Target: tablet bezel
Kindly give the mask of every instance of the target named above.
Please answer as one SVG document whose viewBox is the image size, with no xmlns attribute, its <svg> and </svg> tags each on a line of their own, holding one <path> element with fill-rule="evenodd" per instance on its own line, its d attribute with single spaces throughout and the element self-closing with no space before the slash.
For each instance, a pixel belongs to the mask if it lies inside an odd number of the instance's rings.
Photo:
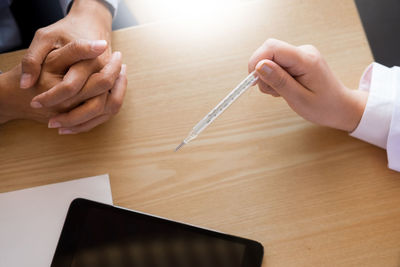
<svg viewBox="0 0 400 267">
<path fill-rule="evenodd" d="M 152 215 L 115 206 L 105 204 L 81 198 L 77 198 L 71 202 L 57 246 L 52 262 L 51 267 L 70 267 L 72 262 L 81 233 L 84 229 L 80 226 L 84 225 L 85 216 L 91 208 L 101 209 L 107 212 L 116 212 L 126 214 L 131 214 L 135 216 L 142 216 L 149 219 L 181 227 L 186 230 L 229 241 L 240 243 L 245 245 L 245 250 L 243 258 L 243 262 L 241 267 L 258 267 L 262 265 L 263 251 L 263 247 L 259 242 L 240 237 L 235 236 L 183 223 Z"/>
</svg>

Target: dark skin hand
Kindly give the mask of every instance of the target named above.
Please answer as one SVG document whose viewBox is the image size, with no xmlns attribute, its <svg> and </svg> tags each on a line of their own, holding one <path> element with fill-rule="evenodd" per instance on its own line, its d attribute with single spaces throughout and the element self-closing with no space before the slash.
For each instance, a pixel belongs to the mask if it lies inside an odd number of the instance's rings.
<svg viewBox="0 0 400 267">
<path fill-rule="evenodd" d="M 46 59 L 49 53 L 56 49 L 62 48 L 70 43 L 80 39 L 91 40 L 104 40 L 108 45 L 107 49 L 102 54 L 95 58 L 88 60 L 77 62 L 70 66 L 63 80 L 49 88 L 45 94 L 38 95 L 32 99 L 31 106 L 34 108 L 49 107 L 53 107 L 78 95 L 91 75 L 100 71 L 111 59 L 111 29 L 112 15 L 109 10 L 102 1 L 94 0 L 74 0 L 70 11 L 66 17 L 47 27 L 38 30 L 35 35 L 33 40 L 22 61 L 22 70 L 20 83 L 20 87 L 26 89 L 34 87 L 42 71 L 42 65 Z M 115 69 L 113 76 L 118 76 L 120 69 Z M 111 89 L 111 85 L 107 90 Z"/>
<path fill-rule="evenodd" d="M 50 127 L 59 128 L 59 134 L 72 134 L 87 131 L 106 121 L 118 112 L 122 104 L 127 84 L 126 75 L 126 66 L 121 64 L 121 56 L 119 52 L 115 52 L 112 56 L 108 64 L 97 73 L 91 75 L 79 93 L 66 101 L 52 107 L 32 108 L 30 104 L 32 99 L 37 95 L 42 93 L 46 94 L 50 88 L 52 88 L 61 82 L 70 65 L 91 60 L 101 55 L 107 48 L 107 45 L 103 42 L 80 40 L 71 43 L 57 50 L 53 50 L 46 58 L 42 68 L 41 73 L 35 85 L 28 90 L 19 90 L 21 70 L 21 64 L 0 76 L 0 124 L 15 119 L 28 119 L 46 123 L 52 118 L 49 124 Z"/>
</svg>

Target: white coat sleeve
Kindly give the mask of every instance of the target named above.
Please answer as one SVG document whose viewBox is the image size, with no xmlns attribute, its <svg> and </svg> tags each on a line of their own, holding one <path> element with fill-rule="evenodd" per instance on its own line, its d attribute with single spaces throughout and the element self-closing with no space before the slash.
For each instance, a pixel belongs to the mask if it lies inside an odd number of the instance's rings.
<svg viewBox="0 0 400 267">
<path fill-rule="evenodd" d="M 369 97 L 361 120 L 357 128 L 350 135 L 385 149 L 387 150 L 388 160 L 388 167 L 394 170 L 400 171 L 400 67 L 389 68 L 374 62 L 366 70 L 361 79 L 360 83 L 359 90 L 369 91 Z"/>
</svg>

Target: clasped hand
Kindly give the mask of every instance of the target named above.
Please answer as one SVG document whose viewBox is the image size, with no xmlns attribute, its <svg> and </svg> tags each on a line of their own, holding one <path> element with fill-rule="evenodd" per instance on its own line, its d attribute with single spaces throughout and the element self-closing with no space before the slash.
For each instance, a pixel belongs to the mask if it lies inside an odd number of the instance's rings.
<svg viewBox="0 0 400 267">
<path fill-rule="evenodd" d="M 107 43 L 101 40 L 97 41 L 77 40 L 51 52 L 47 56 L 42 66 L 40 75 L 34 85 L 26 89 L 19 89 L 22 68 L 20 64 L 2 76 L 0 88 L 7 89 L 1 91 L 0 102 L 1 110 L 4 111 L 0 117 L 1 122 L 17 119 L 30 119 L 49 124 L 49 128 L 58 128 L 60 134 L 72 134 L 87 131 L 107 120 L 118 112 L 122 104 L 127 84 L 126 75 L 126 66 L 121 64 L 121 52 L 113 53 L 108 63 L 104 66 L 99 65 L 94 59 L 101 55 L 107 48 Z M 74 75 L 70 67 L 81 63 L 91 61 L 95 66 L 95 73 L 91 74 L 81 87 L 79 83 L 75 87 L 68 77 Z"/>
<path fill-rule="evenodd" d="M 99 1 L 93 1 L 75 0 L 67 17 L 47 27 L 38 30 L 21 63 L 11 70 L 0 76 L 0 124 L 15 119 L 29 119 L 41 122 L 48 123 L 49 128 L 58 128 L 59 134 L 72 134 L 87 131 L 107 120 L 118 112 L 122 104 L 127 84 L 126 75 L 126 66 L 122 65 L 121 52 L 111 53 L 111 12 Z"/>
</svg>

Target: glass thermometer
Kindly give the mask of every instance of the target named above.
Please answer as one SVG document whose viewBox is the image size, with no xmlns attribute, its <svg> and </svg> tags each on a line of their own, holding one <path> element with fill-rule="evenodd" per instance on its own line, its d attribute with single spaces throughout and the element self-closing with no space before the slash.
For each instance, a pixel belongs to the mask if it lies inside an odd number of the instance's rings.
<svg viewBox="0 0 400 267">
<path fill-rule="evenodd" d="M 258 78 L 255 73 L 255 71 L 253 71 L 235 88 L 213 109 L 199 122 L 194 126 L 192 130 L 189 134 L 175 150 L 176 153 L 180 148 L 194 139 L 204 130 L 218 117 L 233 103 L 246 91 L 251 87 L 256 84 Z"/>
</svg>

